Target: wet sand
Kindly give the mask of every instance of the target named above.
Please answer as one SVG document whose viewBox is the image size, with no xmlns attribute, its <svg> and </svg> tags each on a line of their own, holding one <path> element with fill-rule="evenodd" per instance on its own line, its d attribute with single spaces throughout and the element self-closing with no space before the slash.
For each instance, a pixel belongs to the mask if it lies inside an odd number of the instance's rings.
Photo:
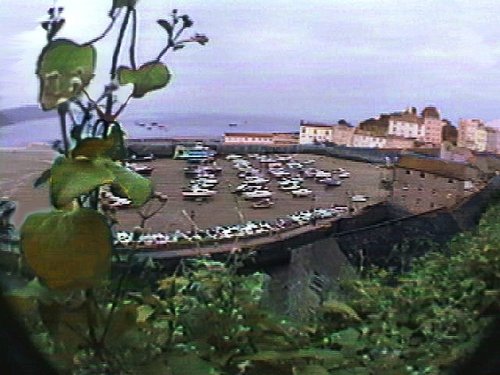
<svg viewBox="0 0 500 375">
<path fill-rule="evenodd" d="M 351 177 L 343 180 L 342 187 L 328 188 L 307 178 L 303 186 L 314 191 L 315 198 L 293 198 L 290 193 L 283 192 L 277 189 L 276 181 L 272 180 L 269 186 L 274 195 L 275 205 L 269 209 L 253 209 L 250 202 L 230 193 L 240 182 L 237 176 L 237 171 L 231 168 L 231 163 L 220 158 L 216 161 L 224 169 L 219 178 L 218 195 L 205 202 L 186 201 L 182 199 L 181 190 L 188 185 L 189 179 L 184 177 L 183 168 L 188 163 L 179 160 L 161 159 L 149 163 L 155 168 L 151 178 L 155 184 L 155 190 L 166 193 L 169 199 L 165 207 L 153 218 L 147 222 L 146 227 L 153 231 L 171 232 L 177 229 L 186 230 L 191 229 L 191 223 L 183 212 L 190 213 L 194 210 L 194 220 L 201 229 L 217 225 L 233 224 L 246 220 L 273 220 L 278 217 L 282 217 L 299 210 L 305 210 L 316 207 L 328 207 L 333 204 L 349 205 L 350 195 L 363 194 L 370 197 L 367 203 L 352 203 L 353 208 L 359 209 L 365 205 L 376 203 L 387 198 L 387 191 L 381 190 L 379 186 L 380 180 L 388 171 L 370 164 L 313 155 L 296 155 L 297 160 L 316 159 L 315 167 L 327 170 L 342 167 L 351 172 Z M 56 155 L 48 147 L 32 146 L 26 149 L 0 149 L 0 195 L 16 201 L 19 206 L 12 220 L 18 229 L 27 213 L 34 211 L 49 209 L 48 191 L 47 186 L 35 189 L 31 186 L 36 177 L 44 170 L 48 168 Z M 118 211 L 119 229 L 130 230 L 140 222 L 135 209 L 124 209 Z"/>
</svg>

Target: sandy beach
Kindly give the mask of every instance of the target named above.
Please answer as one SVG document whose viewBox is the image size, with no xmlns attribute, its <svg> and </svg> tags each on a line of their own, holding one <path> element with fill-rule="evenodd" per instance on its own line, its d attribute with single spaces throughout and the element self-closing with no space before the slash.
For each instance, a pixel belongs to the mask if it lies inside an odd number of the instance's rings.
<svg viewBox="0 0 500 375">
<path fill-rule="evenodd" d="M 380 189 L 379 182 L 387 171 L 370 164 L 313 155 L 293 155 L 297 160 L 316 159 L 315 167 L 327 170 L 342 167 L 351 172 L 351 177 L 344 180 L 341 187 L 329 188 L 308 179 L 303 186 L 314 191 L 314 198 L 293 198 L 290 193 L 279 191 L 274 180 L 268 185 L 274 193 L 275 206 L 269 209 L 253 209 L 250 202 L 230 193 L 240 182 L 235 171 L 229 162 L 220 157 L 217 162 L 224 170 L 219 178 L 218 193 L 214 198 L 206 202 L 183 201 L 181 193 L 182 188 L 188 185 L 189 179 L 184 177 L 183 167 L 187 165 L 185 161 L 166 159 L 159 159 L 150 163 L 155 169 L 151 177 L 155 185 L 155 190 L 168 194 L 169 200 L 165 207 L 152 219 L 146 225 L 152 231 L 172 232 L 177 229 L 186 230 L 191 229 L 191 223 L 183 212 L 194 213 L 194 219 L 199 228 L 207 228 L 216 225 L 234 224 L 246 220 L 273 220 L 278 217 L 282 217 L 299 210 L 305 210 L 315 207 L 328 207 L 333 204 L 348 205 L 351 196 L 355 194 L 364 194 L 370 197 L 367 203 L 354 203 L 352 207 L 359 209 L 364 205 L 377 203 L 387 197 L 387 192 Z M 25 216 L 30 212 L 50 209 L 47 187 L 33 188 L 33 181 L 49 166 L 56 155 L 48 146 L 32 145 L 22 149 L 0 149 L 0 196 L 17 201 L 18 207 L 13 219 L 14 224 L 19 228 Z M 130 230 L 140 222 L 135 209 L 124 209 L 118 211 L 119 229 Z"/>
</svg>

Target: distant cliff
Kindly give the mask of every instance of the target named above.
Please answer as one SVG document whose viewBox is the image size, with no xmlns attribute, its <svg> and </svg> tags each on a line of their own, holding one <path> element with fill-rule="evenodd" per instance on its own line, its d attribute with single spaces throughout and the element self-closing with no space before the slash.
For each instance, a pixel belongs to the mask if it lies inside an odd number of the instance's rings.
<svg viewBox="0 0 500 375">
<path fill-rule="evenodd" d="M 0 126 L 16 124 L 18 122 L 34 120 L 38 119 L 55 118 L 56 116 L 55 112 L 47 112 L 43 111 L 36 105 L 26 105 L 28 106 L 23 106 L 1 110 L 0 111 Z"/>
</svg>

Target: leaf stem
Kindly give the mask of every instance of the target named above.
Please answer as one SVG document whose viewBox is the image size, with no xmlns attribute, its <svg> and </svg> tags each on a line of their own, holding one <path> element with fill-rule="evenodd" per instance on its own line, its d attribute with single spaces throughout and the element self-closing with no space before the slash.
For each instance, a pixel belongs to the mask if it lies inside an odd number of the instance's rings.
<svg viewBox="0 0 500 375">
<path fill-rule="evenodd" d="M 66 157 L 68 157 L 69 151 L 69 142 L 67 136 L 67 132 L 66 115 L 68 111 L 68 104 L 69 103 L 66 102 L 59 104 L 57 108 L 60 121 L 61 133 L 64 149 L 64 153 Z"/>
<path fill-rule="evenodd" d="M 160 61 L 161 59 L 166 53 L 170 48 L 175 46 L 177 40 L 185 29 L 185 28 L 183 25 L 177 32 L 173 38 L 171 39 L 169 39 L 168 43 L 162 50 L 157 57 L 155 61 Z"/>
<path fill-rule="evenodd" d="M 84 45 L 90 45 L 95 43 L 102 39 L 110 32 L 114 25 L 114 24 L 120 13 L 121 9 L 118 9 L 118 12 L 115 14 L 111 16 L 111 21 L 103 32 L 98 36 L 83 44 Z"/>
<path fill-rule="evenodd" d="M 119 55 L 123 40 L 128 24 L 132 7 L 127 7 L 127 10 L 119 32 L 118 38 L 115 47 L 112 58 L 112 63 L 110 71 L 110 76 L 112 83 L 116 77 L 117 66 L 118 62 Z M 107 93 L 106 110 L 106 114 L 110 115 L 112 114 L 113 96 L 112 92 Z"/>
<path fill-rule="evenodd" d="M 129 52 L 130 62 L 132 69 L 136 70 L 136 60 L 135 51 L 136 47 L 137 27 L 137 16 L 136 9 L 132 7 L 132 31 L 130 44 L 129 48 Z"/>
</svg>

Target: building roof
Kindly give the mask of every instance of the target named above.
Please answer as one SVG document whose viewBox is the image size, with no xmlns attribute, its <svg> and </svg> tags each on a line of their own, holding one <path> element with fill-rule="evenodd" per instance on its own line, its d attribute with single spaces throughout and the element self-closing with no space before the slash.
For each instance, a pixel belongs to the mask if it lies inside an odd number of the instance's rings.
<svg viewBox="0 0 500 375">
<path fill-rule="evenodd" d="M 399 160 L 397 167 L 399 168 L 415 170 L 429 173 L 448 178 L 452 178 L 460 180 L 467 180 L 475 178 L 477 174 L 476 170 L 466 164 L 462 163 L 446 161 L 440 159 L 424 157 L 420 157 L 407 155 L 402 155 Z"/>
</svg>

